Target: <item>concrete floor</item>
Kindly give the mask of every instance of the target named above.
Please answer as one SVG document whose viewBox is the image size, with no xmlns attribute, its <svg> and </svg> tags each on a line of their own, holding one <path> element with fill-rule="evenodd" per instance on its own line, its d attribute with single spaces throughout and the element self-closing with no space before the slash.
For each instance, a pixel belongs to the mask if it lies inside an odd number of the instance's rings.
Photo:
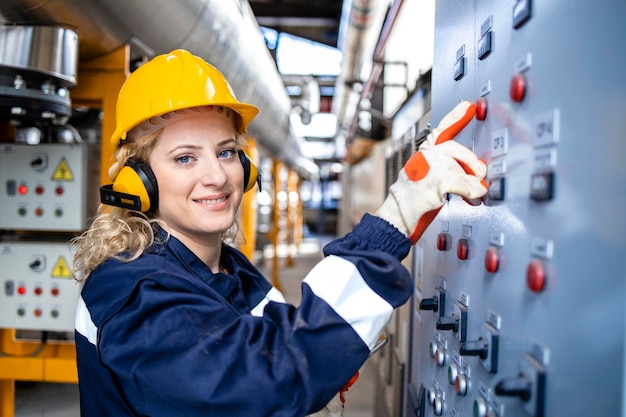
<svg viewBox="0 0 626 417">
<path fill-rule="evenodd" d="M 16 386 L 15 417 L 79 417 L 78 396 L 78 387 L 73 384 L 61 384 L 18 382 Z M 290 248 L 290 262 L 287 261 L 287 248 L 279 248 L 278 277 L 272 277 L 272 261 L 273 251 L 269 247 L 262 256 L 259 252 L 257 265 L 263 271 L 267 278 L 277 280 L 288 302 L 298 304 L 300 297 L 300 283 L 307 273 L 321 258 L 321 248 L 331 238 L 323 236 L 319 236 L 305 239 L 299 248 Z M 344 413 L 344 417 L 373 417 L 374 382 L 375 368 L 368 361 L 360 372 L 360 377 L 345 395 L 346 401 Z"/>
</svg>

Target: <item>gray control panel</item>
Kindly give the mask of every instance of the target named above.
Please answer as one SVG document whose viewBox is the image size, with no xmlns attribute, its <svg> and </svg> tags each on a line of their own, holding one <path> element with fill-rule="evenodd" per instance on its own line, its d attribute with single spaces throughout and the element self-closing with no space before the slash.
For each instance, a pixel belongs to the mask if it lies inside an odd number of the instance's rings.
<svg viewBox="0 0 626 417">
<path fill-rule="evenodd" d="M 59 242 L 32 242 L 0 242 L 0 307 L 0 328 L 11 328 L 36 330 L 73 331 L 76 306 L 81 286 L 78 282 L 72 279 L 70 270 L 72 259 L 72 255 L 68 244 Z"/>
<path fill-rule="evenodd" d="M 489 194 L 475 207 L 452 195 L 414 251 L 415 296 L 412 303 L 411 348 L 407 374 L 405 415 L 412 416 L 494 417 L 515 416 L 625 416 L 625 412 L 626 198 L 626 140 L 626 55 L 624 51 L 626 2 L 543 1 L 447 0 L 436 2 L 435 49 L 432 88 L 432 121 L 434 125 L 462 99 L 477 102 L 477 116 L 456 140 L 476 152 L 488 165 Z"/>
<path fill-rule="evenodd" d="M 99 176 L 99 162 L 96 158 L 99 154 L 94 151 L 94 147 L 81 144 L 47 144 L 31 145 L 16 143 L 0 144 L 0 184 L 2 188 L 0 192 L 0 229 L 11 230 L 50 231 L 80 231 L 85 229 L 90 215 L 94 214 L 98 201 L 96 195 Z"/>
</svg>

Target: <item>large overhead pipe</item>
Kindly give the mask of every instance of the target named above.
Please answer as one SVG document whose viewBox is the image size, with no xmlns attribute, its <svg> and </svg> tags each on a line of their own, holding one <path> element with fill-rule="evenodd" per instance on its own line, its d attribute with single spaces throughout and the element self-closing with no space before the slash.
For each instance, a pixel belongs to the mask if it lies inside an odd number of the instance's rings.
<svg viewBox="0 0 626 417">
<path fill-rule="evenodd" d="M 210 62 L 221 70 L 229 80 L 239 99 L 257 105 L 262 110 L 250 126 L 250 132 L 272 156 L 283 161 L 300 175 L 306 178 L 316 177 L 318 172 L 317 164 L 303 155 L 301 148 L 302 139 L 295 134 L 289 123 L 291 105 L 274 62 L 266 47 L 253 14 L 247 2 L 233 0 L 155 0 L 136 2 L 124 0 L 1 0 L 0 5 L 0 21 L 45 24 L 66 24 L 77 28 L 79 36 L 79 60 L 88 60 L 111 52 L 124 45 L 131 44 L 131 59 L 165 53 L 177 48 L 187 49 Z"/>
<path fill-rule="evenodd" d="M 389 4 L 389 0 L 344 0 L 339 33 L 338 47 L 342 52 L 343 56 L 341 73 L 338 77 L 335 84 L 335 93 L 332 105 L 332 110 L 336 115 L 340 131 L 349 129 L 347 125 L 354 115 L 364 80 L 367 76 L 372 64 L 372 57 Z"/>
<path fill-rule="evenodd" d="M 355 113 L 352 117 L 346 137 L 346 144 L 349 146 L 356 133 L 358 122 L 358 111 L 362 101 L 371 99 L 372 93 L 377 82 L 382 72 L 384 63 L 384 51 L 387 41 L 405 0 L 395 0 L 386 18 L 379 38 L 374 51 L 373 56 L 371 72 L 367 80 L 363 86 L 355 109 Z"/>
</svg>

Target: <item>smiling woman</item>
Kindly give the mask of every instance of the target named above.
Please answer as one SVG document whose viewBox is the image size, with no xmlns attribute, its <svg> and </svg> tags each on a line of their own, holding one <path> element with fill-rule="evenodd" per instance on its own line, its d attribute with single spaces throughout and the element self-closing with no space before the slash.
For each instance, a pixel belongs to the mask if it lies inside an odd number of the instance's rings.
<svg viewBox="0 0 626 417">
<path fill-rule="evenodd" d="M 486 169 L 473 153 L 453 141 L 432 147 L 415 155 L 412 167 L 425 174 L 427 181 L 418 184 L 405 175 L 376 216 L 367 214 L 351 233 L 326 245 L 323 258 L 304 278 L 299 307 L 287 304 L 282 295 L 240 251 L 227 244 L 226 237 L 232 232 L 244 192 L 254 189 L 257 169 L 242 151 L 247 127 L 258 111 L 254 105 L 238 102 L 228 82 L 217 69 L 187 51 L 179 50 L 155 58 L 135 71 L 121 88 L 117 105 L 117 128 L 111 140 L 116 160 L 108 171 L 114 183 L 101 188 L 102 204 L 89 230 L 75 239 L 74 277 L 84 283 L 78 304 L 75 329 L 81 412 L 82 416 L 287 416 L 300 417 L 322 410 L 317 416 L 342 414 L 339 392 L 350 382 L 377 344 L 393 310 L 408 300 L 413 288 L 411 277 L 401 262 L 411 247 L 409 236 L 416 240 L 444 201 L 445 193 L 453 191 L 473 199 L 487 191 L 480 182 Z M 446 125 L 460 130 L 472 116 L 473 104 L 465 102 L 446 121 Z M 428 173 L 428 160 L 438 163 L 434 168 Z"/>
</svg>

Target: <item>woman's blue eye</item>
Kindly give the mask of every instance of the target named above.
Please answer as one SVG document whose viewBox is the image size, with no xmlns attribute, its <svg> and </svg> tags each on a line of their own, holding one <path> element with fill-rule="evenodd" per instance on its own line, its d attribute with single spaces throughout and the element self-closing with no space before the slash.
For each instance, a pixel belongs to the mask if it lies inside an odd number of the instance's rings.
<svg viewBox="0 0 626 417">
<path fill-rule="evenodd" d="M 219 152 L 218 157 L 221 158 L 232 158 L 236 151 L 237 150 L 231 149 L 226 149 L 228 150 L 223 150 Z"/>
<path fill-rule="evenodd" d="M 183 155 L 178 157 L 177 156 L 176 161 L 179 163 L 183 164 L 187 164 L 191 162 L 191 156 L 187 155 Z"/>
</svg>

